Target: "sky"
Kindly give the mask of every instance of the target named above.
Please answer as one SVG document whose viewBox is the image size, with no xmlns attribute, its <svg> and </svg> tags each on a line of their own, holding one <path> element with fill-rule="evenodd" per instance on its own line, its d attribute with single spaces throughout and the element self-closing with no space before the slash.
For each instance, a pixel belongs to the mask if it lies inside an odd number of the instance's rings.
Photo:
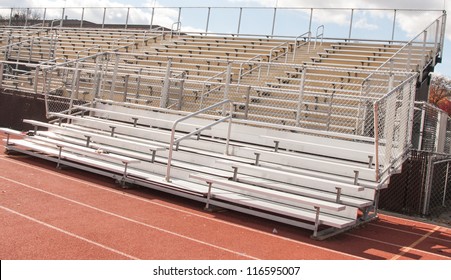
<svg viewBox="0 0 451 280">
<path fill-rule="evenodd" d="M 98 0 L 94 2 L 90 0 L 2 0 L 0 6 L 0 14 L 9 15 L 9 8 L 19 8 L 36 7 L 35 11 L 41 15 L 43 14 L 43 7 L 47 7 L 46 14 L 46 19 L 55 18 L 61 18 L 62 7 L 66 7 L 65 14 L 69 18 L 81 19 L 82 7 L 93 7 L 84 11 L 84 19 L 101 23 L 104 15 L 104 7 L 108 7 L 105 16 L 105 23 L 125 23 L 127 16 L 127 8 L 131 6 L 128 23 L 149 24 L 152 19 L 153 24 L 171 27 L 173 23 L 179 20 L 179 10 L 175 8 L 164 9 L 163 7 L 183 7 L 180 18 L 182 25 L 182 31 L 204 32 L 207 28 L 209 32 L 225 33 L 257 34 L 288 36 L 297 36 L 309 30 L 310 8 L 326 8 L 314 10 L 311 29 L 314 34 L 318 26 L 324 25 L 324 37 L 347 37 L 351 33 L 352 38 L 367 39 L 389 39 L 393 36 L 395 40 L 408 40 L 414 37 L 440 15 L 442 11 L 451 8 L 451 0 L 337 0 L 329 1 L 307 0 L 162 0 Z M 436 67 L 435 72 L 451 78 L 451 19 L 448 19 L 444 45 L 443 62 Z M 241 11 L 242 16 L 239 22 L 240 9 L 231 7 L 248 7 Z M 429 34 L 435 33 L 435 25 L 429 29 Z M 158 7 L 157 12 L 152 16 L 152 7 Z M 274 7 L 278 7 L 275 22 L 274 20 Z M 210 9 L 210 16 L 208 21 L 208 7 L 219 7 Z M 435 10 L 427 12 L 419 12 L 413 10 Z M 393 29 L 393 20 L 396 16 L 396 23 Z M 344 8 L 355 8 L 354 12 Z M 395 16 L 394 9 L 398 9 Z"/>
</svg>

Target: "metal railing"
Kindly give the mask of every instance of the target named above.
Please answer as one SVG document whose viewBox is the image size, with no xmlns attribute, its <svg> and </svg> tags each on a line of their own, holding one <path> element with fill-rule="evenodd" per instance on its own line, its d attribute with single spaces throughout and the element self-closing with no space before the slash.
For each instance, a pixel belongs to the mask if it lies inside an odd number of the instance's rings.
<svg viewBox="0 0 451 280">
<path fill-rule="evenodd" d="M 228 121 L 228 126 L 226 142 L 225 149 L 225 154 L 229 156 L 229 146 L 231 131 L 233 112 L 233 102 L 229 100 L 225 100 L 220 102 L 198 111 L 183 117 L 175 121 L 172 126 L 170 140 L 168 158 L 166 174 L 165 180 L 170 183 L 172 162 L 173 157 L 174 145 L 176 145 L 176 150 L 178 149 L 180 142 L 197 134 L 198 136 L 204 130 L 209 129 L 214 126 L 218 124 L 223 122 Z M 224 106 L 229 103 L 229 115 L 221 118 L 215 121 L 208 125 L 202 127 L 175 140 L 175 133 L 177 125 L 182 122 L 192 118 L 215 108 Z"/>
<path fill-rule="evenodd" d="M 422 54 L 421 63 L 418 70 L 420 73 L 420 80 L 422 80 L 423 71 L 426 67 L 426 51 L 429 45 L 433 45 L 433 63 L 435 63 L 435 59 L 437 55 L 441 55 L 442 50 L 443 46 L 443 37 L 445 36 L 443 28 L 439 32 L 438 30 L 441 22 L 443 26 L 446 21 L 446 13 L 445 13 L 435 20 L 428 26 L 413 38 L 406 43 L 398 50 L 387 60 L 376 69 L 375 68 L 374 73 L 370 74 L 362 83 L 363 84 L 368 83 L 374 75 L 375 75 L 381 70 L 387 68 L 388 65 L 390 65 L 389 70 L 393 71 L 392 63 L 399 57 L 401 53 L 405 52 L 407 49 L 408 56 L 406 66 L 406 71 L 410 71 L 411 62 L 412 58 L 412 48 L 416 40 L 422 39 L 420 43 L 422 50 Z M 434 39 L 431 43 L 427 41 L 428 29 L 432 28 L 435 24 L 436 26 Z"/>
<path fill-rule="evenodd" d="M 308 32 L 307 32 L 296 37 L 294 41 L 293 57 L 292 61 L 294 61 L 296 57 L 297 49 L 305 45 L 305 44 L 309 44 L 308 45 L 307 51 L 310 52 L 311 33 L 309 30 Z M 304 41 L 299 40 L 300 38 L 304 38 L 304 40 Z M 303 42 L 303 44 L 299 44 L 298 42 Z M 306 37 L 307 39 L 306 41 L 305 39 Z"/>
</svg>

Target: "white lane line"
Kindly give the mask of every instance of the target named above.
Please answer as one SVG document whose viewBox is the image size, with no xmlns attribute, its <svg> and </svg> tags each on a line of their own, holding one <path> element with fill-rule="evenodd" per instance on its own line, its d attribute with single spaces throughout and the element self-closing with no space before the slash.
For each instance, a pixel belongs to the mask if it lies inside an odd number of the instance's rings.
<svg viewBox="0 0 451 280">
<path fill-rule="evenodd" d="M 386 226 L 375 224 L 369 223 L 367 224 L 375 227 L 379 227 L 382 228 L 396 231 L 419 236 L 423 236 L 423 234 L 399 229 L 388 226 Z M 451 239 L 447 240 L 442 238 L 430 236 L 428 236 L 428 238 L 443 242 L 451 243 Z M 438 229 L 442 228 L 444 227 L 441 227 Z"/>
<path fill-rule="evenodd" d="M 41 167 L 37 167 L 33 165 L 27 164 L 22 163 L 17 161 L 5 158 L 4 159 L 0 159 L 6 161 L 29 168 L 37 170 L 48 174 L 86 185 L 105 191 L 141 201 L 147 203 L 182 213 L 187 214 L 214 222 L 226 225 L 256 233 L 273 238 L 297 244 L 313 248 L 322 250 L 328 252 L 354 258 L 356 259 L 365 260 L 366 258 L 323 247 L 300 241 L 266 232 L 255 229 L 237 224 L 220 220 L 192 212 L 167 205 L 139 197 L 135 195 L 129 194 L 119 191 L 97 184 L 79 179 L 53 171 L 49 171 L 49 170 Z"/>
<path fill-rule="evenodd" d="M 391 258 L 391 260 L 396 260 L 403 256 L 407 253 L 412 250 L 418 250 L 414 248 L 420 243 L 431 235 L 437 230 L 441 227 L 440 226 L 436 226 L 436 227 L 432 229 L 426 233 L 421 237 L 411 244 L 409 246 L 403 247 L 400 249 L 401 251 L 400 253 Z"/>
<path fill-rule="evenodd" d="M 112 252 L 123 256 L 127 258 L 135 260 L 139 260 L 140 259 L 136 257 L 117 250 L 108 246 L 99 243 L 89 239 L 83 237 L 73 233 L 54 226 L 42 221 L 36 219 L 32 217 L 18 212 L 9 208 L 0 205 L 0 209 L 1 209 L 7 212 L 17 215 L 21 217 L 49 228 L 67 235 L 72 237 L 78 239 L 107 250 Z"/>
<path fill-rule="evenodd" d="M 132 219 L 121 215 L 92 206 L 60 195 L 47 191 L 25 184 L 2 176 L 0 176 L 0 180 L 1 179 L 20 185 L 24 187 L 50 195 L 73 203 L 99 212 L 137 224 L 146 227 L 169 234 L 183 239 L 189 240 L 193 242 L 211 247 L 217 249 L 241 256 L 249 258 L 249 259 L 258 260 L 258 258 L 253 257 L 249 255 L 238 252 L 219 246 L 206 242 L 193 238 L 174 232 L 155 226 L 151 225 L 138 221 Z"/>
<path fill-rule="evenodd" d="M 403 248 L 404 246 L 397 244 L 380 240 L 367 237 L 361 236 L 355 234 L 349 233 L 345 233 L 346 235 L 361 239 L 362 239 L 387 245 L 399 248 Z M 442 258 L 451 259 L 451 258 L 443 255 L 438 254 L 431 252 L 421 250 L 417 249 L 412 249 L 419 252 L 421 252 L 426 253 L 432 255 Z"/>
</svg>

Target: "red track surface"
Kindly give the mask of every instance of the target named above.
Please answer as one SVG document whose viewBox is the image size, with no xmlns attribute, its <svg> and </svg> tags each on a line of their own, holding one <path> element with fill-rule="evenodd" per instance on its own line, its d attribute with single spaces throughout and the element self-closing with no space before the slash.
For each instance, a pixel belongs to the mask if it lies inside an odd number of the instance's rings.
<svg viewBox="0 0 451 280">
<path fill-rule="evenodd" d="M 359 228 L 324 241 L 315 241 L 309 238 L 310 231 L 230 211 L 211 213 L 203 211 L 202 204 L 148 189 L 122 190 L 109 179 L 76 170 L 57 170 L 53 164 L 38 159 L 21 156 L 7 156 L 0 152 L 0 259 L 204 259 L 323 259 L 418 259 L 451 260 L 451 228 L 381 214 L 380 219 Z"/>
</svg>

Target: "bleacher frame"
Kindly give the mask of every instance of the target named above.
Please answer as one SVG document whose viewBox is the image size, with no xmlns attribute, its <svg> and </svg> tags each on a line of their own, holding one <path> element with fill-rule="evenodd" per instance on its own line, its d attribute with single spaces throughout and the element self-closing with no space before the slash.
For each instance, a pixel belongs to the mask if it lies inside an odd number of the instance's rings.
<svg viewBox="0 0 451 280">
<path fill-rule="evenodd" d="M 274 38 L 270 36 L 234 36 L 219 34 L 188 34 L 180 31 L 181 23 L 177 21 L 176 30 L 92 30 L 80 28 L 9 28 L 1 31 L 7 35 L 6 45 L 0 47 L 4 60 L 0 62 L 0 87 L 9 90 L 18 90 L 45 95 L 48 123 L 29 120 L 23 121 L 35 128 L 27 134 L 5 128 L 0 129 L 8 135 L 5 144 L 7 151 L 23 153 L 55 162 L 58 166 L 70 166 L 113 178 L 122 185 L 136 184 L 203 202 L 209 210 L 213 205 L 313 230 L 312 238 L 323 239 L 377 218 L 379 192 L 388 185 L 391 174 L 399 172 L 411 146 L 412 120 L 417 83 L 423 81 L 425 71 L 440 59 L 446 14 L 444 14 L 408 42 L 389 40 L 376 41 L 324 38 L 324 26 L 319 26 L 315 38 L 310 31 L 294 38 Z M 431 30 L 438 32 L 431 42 L 426 34 Z M 10 139 L 9 135 L 15 135 L 22 139 Z M 40 51 L 35 55 L 38 42 Z"/>
</svg>

